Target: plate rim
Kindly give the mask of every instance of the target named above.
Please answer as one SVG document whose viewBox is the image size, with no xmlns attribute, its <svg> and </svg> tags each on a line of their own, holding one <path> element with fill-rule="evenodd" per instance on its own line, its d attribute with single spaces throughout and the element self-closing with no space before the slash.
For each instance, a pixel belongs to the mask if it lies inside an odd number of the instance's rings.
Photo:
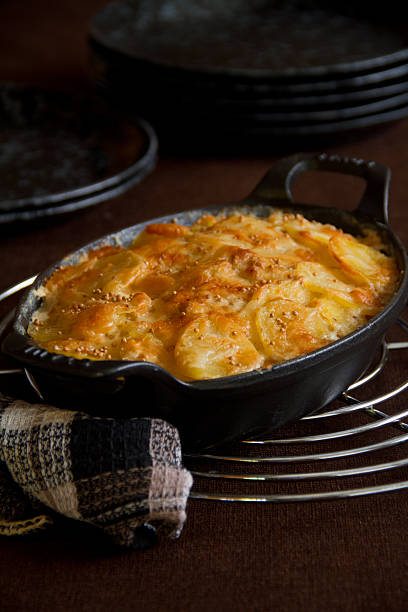
<svg viewBox="0 0 408 612">
<path fill-rule="evenodd" d="M 261 69 L 231 68 L 210 66 L 196 67 L 186 66 L 176 62 L 155 61 L 144 55 L 132 54 L 122 50 L 113 43 L 104 41 L 103 36 L 98 30 L 97 20 L 101 18 L 104 12 L 120 5 L 130 7 L 130 2 L 117 1 L 104 6 L 90 18 L 88 30 L 89 35 L 102 45 L 113 51 L 119 51 L 127 57 L 135 60 L 148 61 L 157 66 L 180 70 L 190 73 L 196 73 L 208 75 L 222 75 L 234 77 L 243 76 L 250 79 L 265 78 L 321 77 L 326 77 L 331 74 L 336 75 L 375 70 L 386 65 L 391 65 L 408 60 L 408 45 L 392 52 L 377 56 L 355 61 L 348 61 L 331 64 L 298 68 L 287 68 L 283 70 Z M 394 23 L 387 23 L 390 28 L 395 27 Z M 133 2 L 135 10 L 136 2 Z"/>
<path fill-rule="evenodd" d="M 122 117 L 117 117 L 123 122 L 131 123 L 141 131 L 144 139 L 144 144 L 141 155 L 134 163 L 122 170 L 99 181 L 89 183 L 83 186 L 63 191 L 58 191 L 46 195 L 12 199 L 0 199 L 0 214 L 14 212 L 19 209 L 30 207 L 36 207 L 41 208 L 52 205 L 70 201 L 106 191 L 120 185 L 125 181 L 130 180 L 139 173 L 143 173 L 145 166 L 149 166 L 152 159 L 156 159 L 159 146 L 157 134 L 151 123 L 138 115 Z M 58 95 L 63 92 L 34 86 L 28 86 L 22 83 L 1 82 L 0 87 L 10 87 L 22 93 L 27 92 L 38 93 L 42 95 Z M 107 100 L 94 95 L 78 96 L 71 94 L 73 99 L 95 101 L 99 101 L 108 106 Z M 112 113 L 117 110 L 112 106 Z"/>
</svg>

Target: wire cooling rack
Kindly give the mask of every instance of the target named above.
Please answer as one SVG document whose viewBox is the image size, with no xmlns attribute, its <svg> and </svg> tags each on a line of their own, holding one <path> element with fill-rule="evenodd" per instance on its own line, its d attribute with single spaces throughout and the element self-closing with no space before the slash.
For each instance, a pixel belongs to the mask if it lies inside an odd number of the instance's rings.
<svg viewBox="0 0 408 612">
<path fill-rule="evenodd" d="M 331 500 L 408 489 L 408 480 L 394 479 L 392 475 L 408 465 L 408 447 L 403 444 L 408 442 L 408 423 L 403 422 L 408 415 L 408 409 L 395 410 L 395 398 L 408 389 L 408 379 L 389 390 L 383 391 L 388 372 L 395 362 L 395 357 L 400 351 L 408 349 L 408 342 L 384 342 L 378 358 L 365 376 L 350 386 L 336 402 L 318 413 L 304 417 L 301 421 L 282 432 L 274 432 L 260 440 L 245 440 L 227 453 L 190 454 L 183 457 L 186 465 L 191 472 L 195 483 L 190 497 L 194 499 L 243 502 L 270 502 L 281 503 Z M 368 399 L 357 399 L 354 393 L 368 392 L 367 384 L 380 390 L 375 396 Z M 402 319 L 397 324 L 408 333 L 408 325 Z M 256 486 L 256 491 L 247 491 L 249 483 Z M 355 486 L 356 478 L 361 486 Z"/>
<path fill-rule="evenodd" d="M 246 440 L 225 452 L 183 455 L 183 461 L 194 477 L 194 485 L 190 495 L 192 499 L 231 502 L 271 502 L 278 503 L 326 501 L 402 490 L 408 488 L 408 479 L 398 479 L 398 474 L 408 475 L 408 440 L 408 408 L 399 410 L 399 396 L 408 389 L 408 379 L 388 389 L 387 381 L 390 370 L 395 368 L 402 351 L 408 350 L 408 341 L 396 342 L 383 341 L 379 354 L 364 376 L 354 383 L 332 404 L 315 414 L 308 415 L 295 424 L 258 440 Z M 0 293 L 0 302 L 32 284 L 36 277 L 32 277 Z M 0 321 L 0 337 L 13 316 L 13 310 Z M 400 318 L 398 327 L 408 334 L 408 324 Z M 2 369 L 0 374 L 13 374 L 22 371 L 18 369 Z M 31 385 L 36 386 L 29 373 L 25 372 Z M 247 491 L 248 485 L 257 489 Z"/>
</svg>

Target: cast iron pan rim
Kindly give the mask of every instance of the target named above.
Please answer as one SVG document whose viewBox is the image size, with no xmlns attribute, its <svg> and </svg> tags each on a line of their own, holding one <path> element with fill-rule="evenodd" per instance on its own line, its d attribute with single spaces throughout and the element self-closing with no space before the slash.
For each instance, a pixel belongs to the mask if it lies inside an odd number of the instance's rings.
<svg viewBox="0 0 408 612">
<path fill-rule="evenodd" d="M 258 384 L 261 380 L 265 382 L 290 376 L 303 367 L 311 367 L 340 355 L 353 344 L 365 339 L 368 334 L 380 333 L 384 335 L 389 325 L 383 329 L 385 320 L 408 296 L 408 265 L 407 252 L 399 239 L 386 224 L 367 219 L 361 220 L 365 216 L 347 213 L 361 225 L 365 221 L 387 232 L 389 239 L 397 249 L 402 259 L 400 284 L 397 291 L 386 307 L 365 325 L 340 339 L 305 355 L 277 364 L 266 370 L 256 370 L 222 378 L 194 381 L 183 381 L 175 377 L 162 367 L 152 363 L 120 360 L 100 361 L 85 359 L 81 360 L 63 355 L 51 353 L 39 347 L 28 336 L 22 322 L 24 304 L 30 293 L 42 285 L 54 270 L 73 258 L 104 244 L 113 243 L 123 234 L 129 234 L 132 239 L 150 223 L 167 221 L 182 216 L 200 216 L 209 212 L 218 212 L 229 208 L 251 206 L 251 199 L 248 198 L 240 202 L 179 212 L 149 220 L 104 236 L 76 250 L 45 270 L 24 293 L 17 308 L 12 332 L 3 343 L 5 353 L 35 368 L 87 379 L 95 379 L 105 377 L 117 378 L 123 375 L 140 375 L 154 380 L 158 378 L 174 387 L 211 392 L 213 390 L 246 388 Z M 339 212 L 340 209 L 298 204 L 291 206 L 283 205 L 269 201 L 267 204 L 257 203 L 266 208 L 301 210 L 310 209 Z"/>
</svg>

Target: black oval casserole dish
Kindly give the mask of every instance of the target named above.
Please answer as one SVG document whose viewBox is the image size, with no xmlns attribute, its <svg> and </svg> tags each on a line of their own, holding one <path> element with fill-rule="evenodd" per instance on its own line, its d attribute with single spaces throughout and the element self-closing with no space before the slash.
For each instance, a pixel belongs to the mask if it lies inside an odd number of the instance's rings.
<svg viewBox="0 0 408 612">
<path fill-rule="evenodd" d="M 24 295 L 17 310 L 12 331 L 3 342 L 3 352 L 29 370 L 47 401 L 61 407 L 84 411 L 95 415 L 119 417 L 140 416 L 161 417 L 178 427 L 184 450 L 197 450 L 247 437 L 253 437 L 291 422 L 319 409 L 335 398 L 363 373 L 373 358 L 388 328 L 395 322 L 405 305 L 408 292 L 407 252 L 387 224 L 387 207 L 390 172 L 388 168 L 371 162 L 321 154 L 300 154 L 281 160 L 271 169 L 249 197 L 239 203 L 178 213 L 139 224 L 91 243 L 57 263 L 38 276 L 34 284 Z M 272 207 L 300 213 L 309 219 L 332 224 L 356 236 L 368 227 L 378 230 L 389 251 L 395 256 L 401 271 L 401 279 L 395 295 L 386 307 L 367 324 L 345 337 L 314 352 L 276 365 L 265 371 L 254 371 L 223 378 L 190 382 L 180 381 L 159 366 L 146 362 L 81 360 L 47 352 L 35 344 L 26 331 L 33 312 L 39 307 L 40 301 L 35 292 L 58 266 L 75 264 L 82 255 L 102 244 L 130 244 L 148 223 L 175 220 L 182 224 L 190 224 L 204 214 L 239 211 L 264 216 L 270 215 Z M 327 170 L 358 176 L 366 179 L 366 190 L 356 211 L 349 213 L 339 209 L 294 204 L 291 192 L 292 182 L 305 170 Z"/>
</svg>

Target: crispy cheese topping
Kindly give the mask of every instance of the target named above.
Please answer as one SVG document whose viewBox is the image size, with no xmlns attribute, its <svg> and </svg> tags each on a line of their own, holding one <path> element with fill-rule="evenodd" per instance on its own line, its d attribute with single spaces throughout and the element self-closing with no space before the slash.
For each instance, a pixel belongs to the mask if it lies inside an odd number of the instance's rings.
<svg viewBox="0 0 408 612">
<path fill-rule="evenodd" d="M 344 336 L 363 325 L 386 305 L 395 291 L 399 278 L 399 271 L 394 259 L 386 254 L 378 236 L 372 233 L 358 239 L 332 226 L 309 221 L 302 216 L 275 211 L 267 219 L 239 213 L 228 216 L 204 216 L 190 227 L 172 223 L 155 223 L 148 226 L 129 247 L 103 246 L 91 252 L 79 263 L 57 269 L 38 292 L 43 299 L 29 326 L 29 333 L 36 343 L 50 352 L 97 360 L 139 360 L 157 363 L 182 380 L 198 380 L 228 376 L 257 369 L 267 369 L 277 363 L 308 353 Z"/>
</svg>

